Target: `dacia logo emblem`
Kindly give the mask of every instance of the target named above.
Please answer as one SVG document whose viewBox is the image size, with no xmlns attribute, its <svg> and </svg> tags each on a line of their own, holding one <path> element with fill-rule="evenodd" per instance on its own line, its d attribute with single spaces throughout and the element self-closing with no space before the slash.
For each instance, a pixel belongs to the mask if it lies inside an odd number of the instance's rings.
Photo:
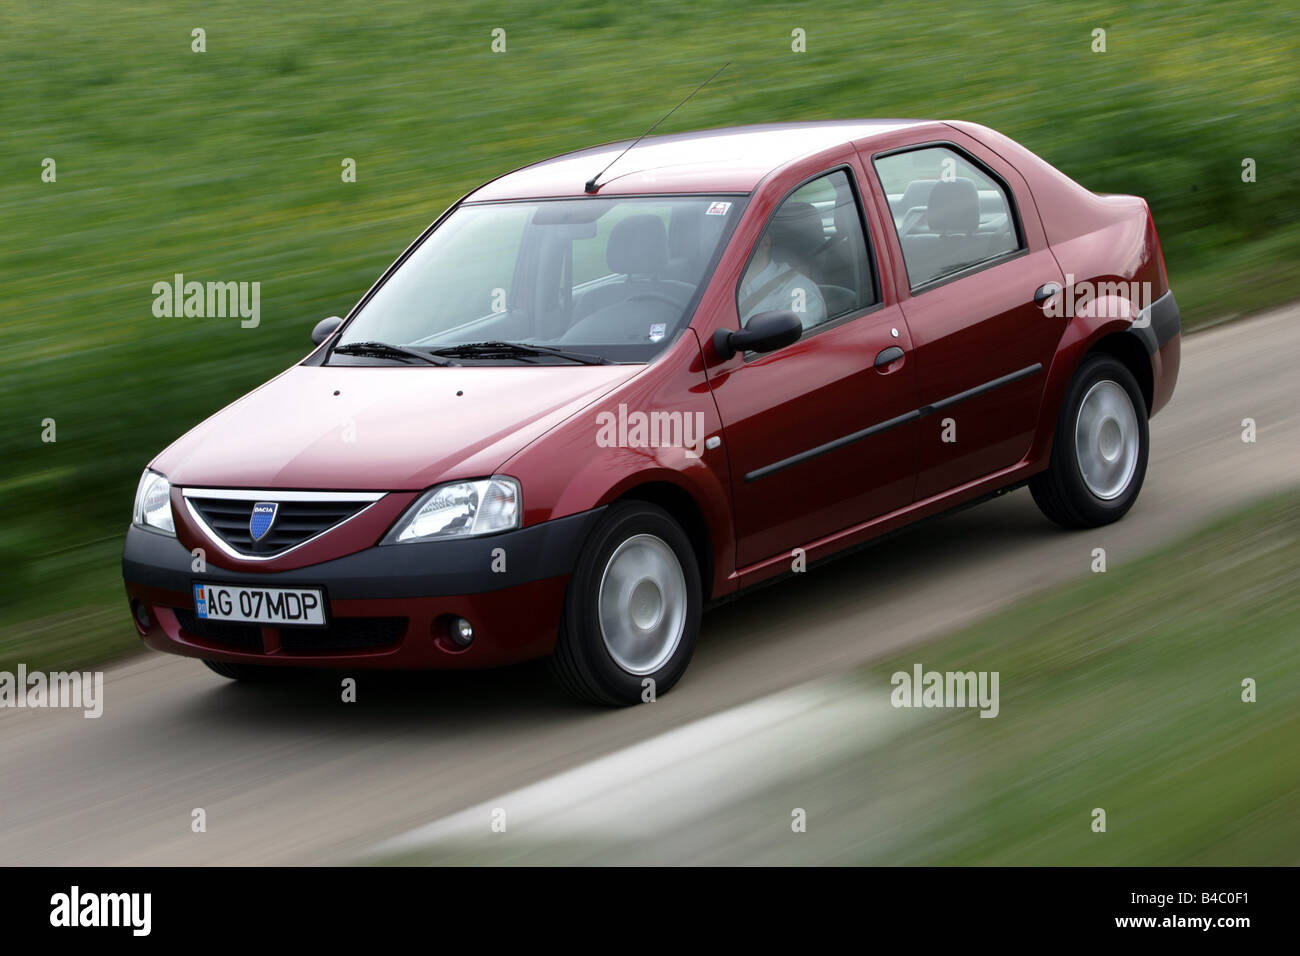
<svg viewBox="0 0 1300 956">
<path fill-rule="evenodd" d="M 272 502 L 257 502 L 253 506 L 249 524 L 250 535 L 254 542 L 258 542 L 270 531 L 278 513 L 278 503 Z"/>
</svg>

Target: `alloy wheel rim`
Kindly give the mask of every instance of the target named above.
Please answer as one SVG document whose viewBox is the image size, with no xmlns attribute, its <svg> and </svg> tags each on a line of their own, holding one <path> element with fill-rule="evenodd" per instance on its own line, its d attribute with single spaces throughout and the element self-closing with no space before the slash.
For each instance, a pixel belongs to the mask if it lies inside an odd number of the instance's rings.
<svg viewBox="0 0 1300 956">
<path fill-rule="evenodd" d="M 1122 386 L 1112 380 L 1102 380 L 1090 387 L 1080 404 L 1075 427 L 1075 451 L 1080 474 L 1089 491 L 1097 498 L 1108 501 L 1120 497 L 1131 483 L 1137 469 L 1140 437 L 1136 410 L 1128 393 Z"/>
<path fill-rule="evenodd" d="M 687 596 L 685 576 L 675 552 L 666 542 L 652 534 L 637 534 L 623 541 L 610 556 L 603 571 L 598 592 L 598 617 L 605 647 L 616 664 L 629 674 L 644 675 L 658 671 L 675 653 L 685 631 Z"/>
</svg>

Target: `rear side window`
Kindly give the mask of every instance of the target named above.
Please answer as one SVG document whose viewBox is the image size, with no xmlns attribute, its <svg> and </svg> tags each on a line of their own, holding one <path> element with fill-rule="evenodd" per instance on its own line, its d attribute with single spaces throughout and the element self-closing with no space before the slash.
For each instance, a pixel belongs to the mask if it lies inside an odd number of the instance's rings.
<svg viewBox="0 0 1300 956">
<path fill-rule="evenodd" d="M 901 244 L 910 286 L 914 289 L 985 263 L 992 263 L 1022 248 L 1021 233 L 1005 186 L 988 171 L 962 153 L 946 147 L 928 147 L 876 158 L 875 166 L 885 192 Z"/>
<path fill-rule="evenodd" d="M 861 216 L 849 177 L 844 170 L 837 170 L 809 182 L 792 193 L 777 207 L 759 240 L 738 289 L 738 309 L 742 327 L 752 316 L 766 311 L 791 310 L 799 316 L 805 330 L 876 303 L 874 280 Z"/>
</svg>

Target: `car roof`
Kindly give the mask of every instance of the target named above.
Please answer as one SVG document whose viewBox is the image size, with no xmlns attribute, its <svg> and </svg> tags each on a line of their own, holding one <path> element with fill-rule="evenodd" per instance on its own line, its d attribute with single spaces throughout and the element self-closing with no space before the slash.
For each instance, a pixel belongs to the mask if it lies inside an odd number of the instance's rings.
<svg viewBox="0 0 1300 956">
<path fill-rule="evenodd" d="M 792 161 L 848 143 L 857 143 L 911 127 L 940 125 L 934 121 L 899 119 L 862 119 L 783 123 L 729 127 L 647 137 L 620 159 L 615 158 L 635 140 L 630 139 L 571 152 L 515 170 L 485 184 L 467 197 L 468 202 L 583 196 L 585 183 L 613 161 L 614 165 L 600 178 L 597 195 L 688 193 L 749 193 L 767 175 Z"/>
</svg>

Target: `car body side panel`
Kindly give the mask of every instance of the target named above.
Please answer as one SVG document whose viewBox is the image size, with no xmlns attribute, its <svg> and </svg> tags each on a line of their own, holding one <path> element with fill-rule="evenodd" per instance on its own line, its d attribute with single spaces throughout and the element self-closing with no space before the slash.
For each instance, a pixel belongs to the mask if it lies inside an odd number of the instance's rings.
<svg viewBox="0 0 1300 956">
<path fill-rule="evenodd" d="M 721 422 L 709 390 L 698 340 L 688 328 L 651 367 L 550 431 L 543 440 L 525 447 L 501 467 L 503 472 L 519 477 L 524 487 L 525 526 L 610 503 L 644 485 L 669 484 L 688 495 L 707 527 L 714 578 L 712 589 L 714 597 L 733 589 L 729 577 L 735 561 L 728 465 L 724 448 L 702 448 L 704 438 L 721 434 Z M 636 421 L 629 415 L 659 416 L 660 441 L 657 448 L 621 439 L 632 436 Z M 695 448 L 670 443 L 662 442 L 664 428 L 681 430 L 677 434 Z"/>
</svg>

